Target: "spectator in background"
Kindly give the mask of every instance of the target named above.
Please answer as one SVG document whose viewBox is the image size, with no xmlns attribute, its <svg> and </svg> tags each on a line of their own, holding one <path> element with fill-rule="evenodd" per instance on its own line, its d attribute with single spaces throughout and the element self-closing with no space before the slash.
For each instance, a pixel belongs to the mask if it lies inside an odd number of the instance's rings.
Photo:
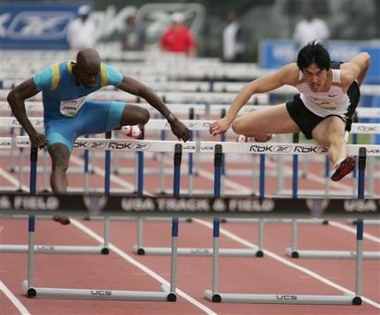
<svg viewBox="0 0 380 315">
<path fill-rule="evenodd" d="M 322 19 L 316 18 L 314 9 L 310 8 L 306 10 L 305 15 L 303 20 L 299 21 L 296 25 L 293 36 L 294 39 L 297 43 L 300 48 L 304 46 L 313 41 L 320 42 L 318 43 L 324 44 L 328 40 L 330 36 L 330 32 L 326 23 Z"/>
<path fill-rule="evenodd" d="M 145 29 L 143 25 L 137 22 L 135 13 L 131 13 L 126 16 L 124 27 L 121 30 L 119 34 L 119 39 L 122 51 L 141 51 L 145 50 L 146 38 L 146 33 Z"/>
<path fill-rule="evenodd" d="M 171 17 L 172 23 L 170 27 L 164 32 L 160 39 L 160 48 L 164 51 L 176 53 L 184 53 L 190 56 L 196 56 L 196 42 L 189 28 L 183 23 L 184 19 L 183 14 L 179 13 L 174 13 Z"/>
<path fill-rule="evenodd" d="M 90 17 L 91 10 L 88 5 L 81 5 L 78 10 L 78 17 L 71 22 L 68 27 L 67 40 L 71 49 L 76 51 L 87 48 L 94 48 L 97 42 L 97 30 L 96 26 L 94 22 Z"/>
<path fill-rule="evenodd" d="M 236 62 L 241 61 L 245 48 L 243 41 L 243 32 L 242 27 L 238 20 L 236 13 L 230 10 L 227 15 L 228 25 L 224 28 L 223 33 L 223 60 L 227 62 Z"/>
</svg>

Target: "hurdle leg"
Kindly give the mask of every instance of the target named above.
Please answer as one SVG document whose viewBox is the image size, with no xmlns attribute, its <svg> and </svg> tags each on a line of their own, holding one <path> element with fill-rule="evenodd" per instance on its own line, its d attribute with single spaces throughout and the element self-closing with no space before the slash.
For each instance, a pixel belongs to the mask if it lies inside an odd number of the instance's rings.
<svg viewBox="0 0 380 315">
<path fill-rule="evenodd" d="M 143 174 L 144 162 L 144 156 L 143 152 L 137 152 L 137 167 L 136 178 L 137 194 L 140 196 L 144 195 L 143 194 L 143 184 L 144 178 Z M 139 216 L 137 220 L 137 243 L 135 247 L 134 246 L 134 251 L 139 255 L 145 255 L 145 251 L 143 247 L 143 228 L 144 218 L 140 216 Z"/>
<path fill-rule="evenodd" d="M 178 217 L 176 217 L 172 219 L 172 228 L 171 249 L 171 260 L 170 281 L 170 285 L 168 297 L 168 301 L 175 301 L 176 299 L 176 295 L 175 295 L 177 283 L 177 277 L 178 255 L 178 242 L 179 222 Z M 165 290 L 165 286 L 161 289 Z"/>
<path fill-rule="evenodd" d="M 143 217 L 141 217 L 139 216 L 137 220 L 137 237 L 136 244 L 134 248 L 134 251 L 139 255 L 145 255 L 145 251 L 143 247 L 143 221 L 144 221 Z"/>
<path fill-rule="evenodd" d="M 212 286 L 211 291 L 209 291 L 206 297 L 207 298 L 213 302 L 221 302 L 221 298 L 218 292 L 219 292 L 219 250 L 220 228 L 220 219 L 218 218 L 214 218 L 213 223 L 213 244 L 212 267 Z"/>
<path fill-rule="evenodd" d="M 35 233 L 35 217 L 33 216 L 29 216 L 28 225 L 28 257 L 27 278 L 27 296 L 32 297 L 36 295 L 35 289 L 33 288 L 34 286 L 34 255 Z"/>
<path fill-rule="evenodd" d="M 24 177 L 23 171 L 24 173 L 23 162 L 23 148 L 20 148 L 19 151 L 19 171 L 18 176 L 19 182 L 19 186 L 17 190 L 18 192 L 22 192 L 23 191 L 22 186 L 23 181 Z"/>
<path fill-rule="evenodd" d="M 27 280 L 27 296 L 35 296 L 36 294 L 34 287 L 34 259 L 35 229 L 35 216 L 29 216 L 28 225 L 28 257 Z M 30 151 L 30 194 L 35 196 L 36 192 L 37 168 L 38 148 L 32 147 Z"/>
<path fill-rule="evenodd" d="M 296 219 L 292 219 L 291 222 L 291 247 L 287 249 L 287 254 L 293 258 L 299 258 L 299 254 L 297 248 L 297 239 L 298 235 L 297 226 L 297 221 Z"/>
<path fill-rule="evenodd" d="M 44 149 L 43 159 L 43 163 L 44 167 L 43 170 L 43 187 L 42 191 L 47 193 L 49 190 L 49 183 L 48 166 L 48 156 L 47 151 L 48 150 Z"/>
<path fill-rule="evenodd" d="M 170 285 L 170 290 L 167 298 L 169 302 L 170 301 L 175 301 L 176 299 L 177 270 L 178 260 L 178 243 L 179 221 L 177 216 L 172 219 L 172 233 L 171 256 L 171 262 Z M 182 145 L 175 144 L 174 163 L 173 186 L 173 197 L 180 197 L 180 171 L 182 159 Z"/>
<path fill-rule="evenodd" d="M 221 298 L 218 292 L 219 292 L 219 248 L 220 226 L 220 218 L 214 218 L 213 223 L 213 244 L 212 267 L 212 279 L 211 290 L 205 290 L 205 298 L 213 302 L 221 302 Z M 220 197 L 221 193 L 221 182 L 223 158 L 222 147 L 221 145 L 215 145 L 214 162 L 214 197 L 216 198 Z"/>
<path fill-rule="evenodd" d="M 263 257 L 264 255 L 264 229 L 265 223 L 264 219 L 259 219 L 258 224 L 258 248 L 256 252 L 256 257 Z"/>
</svg>

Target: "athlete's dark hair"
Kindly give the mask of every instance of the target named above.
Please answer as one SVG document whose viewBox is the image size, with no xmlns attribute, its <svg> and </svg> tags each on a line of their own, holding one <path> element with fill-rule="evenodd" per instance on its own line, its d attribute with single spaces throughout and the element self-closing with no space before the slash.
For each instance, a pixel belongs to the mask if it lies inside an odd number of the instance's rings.
<svg viewBox="0 0 380 315">
<path fill-rule="evenodd" d="M 330 69 L 330 62 L 331 64 L 330 56 L 328 52 L 322 44 L 313 41 L 305 46 L 299 51 L 297 59 L 297 64 L 298 68 L 302 71 L 306 68 L 313 64 L 317 65 L 319 69 L 323 69 L 328 70 Z"/>
</svg>

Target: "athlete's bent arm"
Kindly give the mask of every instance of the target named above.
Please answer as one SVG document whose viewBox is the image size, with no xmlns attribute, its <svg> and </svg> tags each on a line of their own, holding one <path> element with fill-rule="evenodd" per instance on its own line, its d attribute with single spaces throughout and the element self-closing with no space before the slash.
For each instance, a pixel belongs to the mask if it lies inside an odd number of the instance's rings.
<svg viewBox="0 0 380 315">
<path fill-rule="evenodd" d="M 347 63 L 343 64 L 344 69 L 345 73 L 351 81 L 357 80 L 359 86 L 361 85 L 364 80 L 366 74 L 370 64 L 370 55 L 366 52 L 362 52 L 352 59 Z"/>
<path fill-rule="evenodd" d="M 250 97 L 256 93 L 265 93 L 281 87 L 287 84 L 294 84 L 298 77 L 299 70 L 296 64 L 292 63 L 287 65 L 275 72 L 252 81 L 243 87 L 234 99 L 225 116 L 225 117 L 213 123 L 210 127 L 210 133 L 214 136 L 226 132 L 236 117 L 241 108 L 247 103 Z"/>
<path fill-rule="evenodd" d="M 7 97 L 8 102 L 14 115 L 29 136 L 30 139 L 33 146 L 41 148 L 45 147 L 47 141 L 45 135 L 38 133 L 27 116 L 26 111 L 25 104 L 25 100 L 39 93 L 33 82 L 32 77 L 20 84 L 10 91 Z"/>
<path fill-rule="evenodd" d="M 190 140 L 190 132 L 186 126 L 179 120 L 178 120 L 165 104 L 162 101 L 156 93 L 148 87 L 142 83 L 128 76 L 123 76 L 122 83 L 117 87 L 120 89 L 131 94 L 139 96 L 143 98 L 151 105 L 155 108 L 167 119 L 171 126 L 173 133 L 179 138 L 185 141 Z"/>
</svg>

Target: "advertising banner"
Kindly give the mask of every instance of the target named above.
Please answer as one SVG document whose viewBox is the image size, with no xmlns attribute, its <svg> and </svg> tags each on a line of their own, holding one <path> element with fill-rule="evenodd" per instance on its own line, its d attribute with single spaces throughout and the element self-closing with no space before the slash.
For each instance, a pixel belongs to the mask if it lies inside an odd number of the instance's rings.
<svg viewBox="0 0 380 315">
<path fill-rule="evenodd" d="M 13 3 L 0 3 L 0 49 L 68 49 L 68 44 L 66 39 L 67 29 L 70 21 L 76 18 L 78 9 L 81 4 L 50 4 L 46 3 L 42 4 L 35 4 L 11 2 Z"/>
</svg>

